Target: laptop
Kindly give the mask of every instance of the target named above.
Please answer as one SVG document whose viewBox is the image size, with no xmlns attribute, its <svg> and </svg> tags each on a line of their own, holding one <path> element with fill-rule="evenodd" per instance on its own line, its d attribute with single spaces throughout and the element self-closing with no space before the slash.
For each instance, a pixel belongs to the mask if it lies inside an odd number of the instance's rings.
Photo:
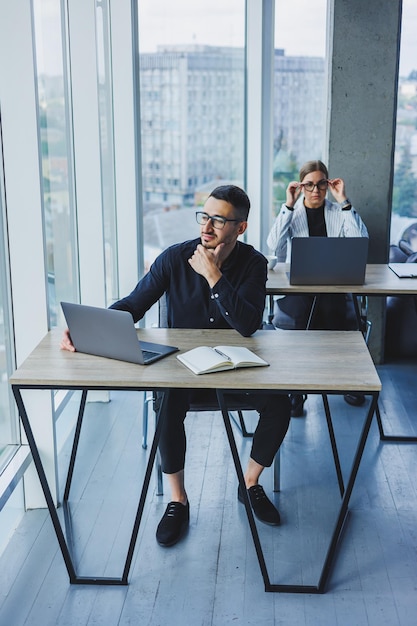
<svg viewBox="0 0 417 626">
<path fill-rule="evenodd" d="M 65 302 L 61 302 L 62 309 L 66 320 L 74 347 L 77 351 L 99 356 L 145 365 L 152 363 L 179 350 L 177 347 L 158 344 L 138 340 L 132 316 L 129 312 L 112 309 L 101 308 Z"/>
<path fill-rule="evenodd" d="M 417 263 L 401 263 L 397 262 L 397 263 L 393 262 L 388 264 L 389 268 L 400 278 L 417 278 Z"/>
<path fill-rule="evenodd" d="M 292 242 L 289 280 L 291 285 L 364 285 L 365 277 L 369 240 L 365 237 L 293 237 Z"/>
</svg>

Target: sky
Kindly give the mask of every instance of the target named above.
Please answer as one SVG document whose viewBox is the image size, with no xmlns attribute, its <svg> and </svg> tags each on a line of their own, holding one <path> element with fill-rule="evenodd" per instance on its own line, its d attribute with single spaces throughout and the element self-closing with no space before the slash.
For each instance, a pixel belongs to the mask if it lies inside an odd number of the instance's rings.
<svg viewBox="0 0 417 626">
<path fill-rule="evenodd" d="M 240 46 L 244 46 L 244 0 L 177 0 L 169 2 L 165 0 L 140 0 L 139 9 L 140 47 L 142 51 L 155 51 L 156 37 L 157 32 L 159 40 L 171 44 L 189 43 Z M 286 56 L 325 56 L 327 0 L 276 0 L 275 15 L 275 48 L 284 48 Z M 400 76 L 407 76 L 412 69 L 417 69 L 417 48 L 415 32 L 417 34 L 417 0 L 403 0 L 402 43 L 400 62 Z"/>
<path fill-rule="evenodd" d="M 139 9 L 140 51 L 154 51 L 157 43 L 223 45 L 239 47 L 244 46 L 244 12 L 245 0 L 139 0 Z M 276 0 L 275 19 L 275 48 L 284 48 L 286 56 L 325 56 L 327 0 Z M 45 50 L 38 49 L 38 57 L 47 74 L 58 74 L 62 72 L 62 67 L 54 67 L 60 56 L 51 52 L 60 45 L 59 8 L 60 3 L 56 0 L 34 0 L 35 18 L 38 33 L 42 29 L 43 39 L 48 42 Z M 403 0 L 402 41 L 400 64 L 400 76 L 407 76 L 412 69 L 417 69 L 417 0 Z M 43 16 L 39 20 L 41 10 Z"/>
<path fill-rule="evenodd" d="M 176 0 L 168 3 L 164 0 L 140 0 L 139 7 L 140 47 L 142 51 L 155 51 L 156 33 L 163 38 L 165 43 L 177 44 L 182 43 L 192 43 L 214 45 L 227 45 L 244 47 L 244 16 L 245 4 L 244 0 Z M 275 47 L 283 47 L 288 55 L 308 56 L 325 56 L 326 0 L 283 0 L 276 3 L 276 21 L 280 24 L 278 40 Z"/>
</svg>

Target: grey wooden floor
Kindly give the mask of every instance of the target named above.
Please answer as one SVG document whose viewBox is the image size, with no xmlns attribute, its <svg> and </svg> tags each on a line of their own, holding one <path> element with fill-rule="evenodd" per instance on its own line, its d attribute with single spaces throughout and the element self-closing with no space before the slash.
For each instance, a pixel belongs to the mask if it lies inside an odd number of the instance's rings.
<svg viewBox="0 0 417 626">
<path fill-rule="evenodd" d="M 190 531 L 182 542 L 167 550 L 155 543 L 155 528 L 170 496 L 157 496 L 153 479 L 127 587 L 71 586 L 52 526 L 45 509 L 27 512 L 0 560 L 0 626 L 39 625 L 192 625 L 340 625 L 417 625 L 417 444 L 380 444 L 376 423 L 372 425 L 331 579 L 325 595 L 266 594 L 243 507 L 236 499 L 237 482 L 220 414 L 194 414 L 187 417 L 188 449 L 186 472 L 191 511 Z M 88 403 L 71 497 L 72 522 L 80 574 L 121 575 L 147 453 L 140 446 L 141 426 L 140 421 L 141 393 L 113 393 L 110 404 Z M 320 396 L 308 396 L 306 417 L 293 419 L 281 452 L 282 490 L 275 497 L 283 520 L 280 528 L 258 527 L 273 582 L 317 583 L 339 499 Z M 386 430 L 417 433 L 416 386 L 417 365 L 394 365 L 379 367 L 384 389 L 380 404 Z M 330 398 L 343 469 L 347 472 L 366 409 L 349 407 L 339 396 Z M 243 461 L 247 458 L 251 444 L 236 431 L 236 438 Z M 270 470 L 263 477 L 264 488 L 271 494 L 272 478 Z M 76 412 L 76 397 L 66 410 Z M 61 460 L 64 469 L 68 456 L 65 450 Z"/>
</svg>

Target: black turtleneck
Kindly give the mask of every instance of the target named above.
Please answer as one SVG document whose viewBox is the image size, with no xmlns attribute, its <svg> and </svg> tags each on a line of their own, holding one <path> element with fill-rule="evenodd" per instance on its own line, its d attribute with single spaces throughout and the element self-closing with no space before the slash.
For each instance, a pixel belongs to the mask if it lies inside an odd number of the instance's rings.
<svg viewBox="0 0 417 626">
<path fill-rule="evenodd" d="M 309 232 L 309 236 L 317 236 L 326 237 L 327 233 L 324 215 L 324 205 L 319 208 L 309 208 L 305 207 L 308 223 Z"/>
</svg>

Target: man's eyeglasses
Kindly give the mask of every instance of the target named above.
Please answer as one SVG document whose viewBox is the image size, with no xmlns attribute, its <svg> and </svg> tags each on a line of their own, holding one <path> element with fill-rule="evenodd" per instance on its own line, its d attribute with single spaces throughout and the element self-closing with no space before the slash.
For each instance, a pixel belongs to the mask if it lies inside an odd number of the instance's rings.
<svg viewBox="0 0 417 626">
<path fill-rule="evenodd" d="M 327 189 L 328 187 L 328 182 L 330 182 L 326 179 L 323 179 L 316 183 L 309 181 L 305 183 L 301 183 L 300 186 L 304 188 L 307 192 L 312 192 L 316 186 L 318 190 L 322 191 Z"/>
<path fill-rule="evenodd" d="M 211 220 L 212 226 L 216 229 L 223 229 L 227 222 L 240 222 L 243 220 L 237 219 L 230 219 L 220 216 L 211 216 L 204 212 L 196 212 L 196 220 L 198 224 L 202 225 L 206 225 Z"/>
</svg>

